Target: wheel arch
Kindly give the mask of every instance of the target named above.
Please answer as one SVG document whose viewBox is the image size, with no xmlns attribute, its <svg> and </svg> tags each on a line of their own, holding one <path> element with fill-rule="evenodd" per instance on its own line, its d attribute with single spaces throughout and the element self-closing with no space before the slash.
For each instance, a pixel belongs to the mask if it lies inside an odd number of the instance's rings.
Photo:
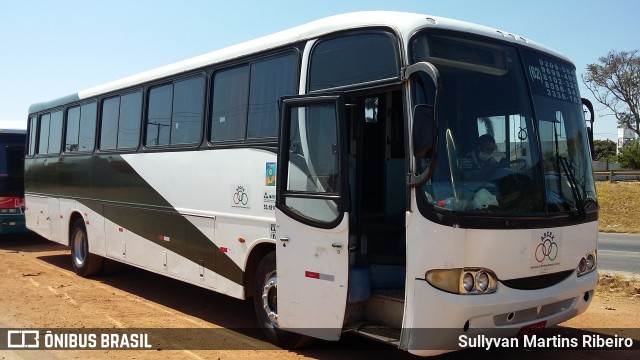
<svg viewBox="0 0 640 360">
<path fill-rule="evenodd" d="M 71 245 L 71 236 L 73 231 L 73 227 L 75 223 L 78 219 L 84 219 L 82 215 L 79 211 L 74 211 L 70 214 L 69 219 L 68 225 L 67 240 L 69 245 Z"/>
<path fill-rule="evenodd" d="M 244 291 L 245 299 L 252 298 L 253 296 L 255 274 L 259 263 L 264 256 L 269 253 L 276 250 L 276 245 L 272 242 L 266 241 L 254 245 L 250 251 L 249 255 L 245 264 Z"/>
</svg>

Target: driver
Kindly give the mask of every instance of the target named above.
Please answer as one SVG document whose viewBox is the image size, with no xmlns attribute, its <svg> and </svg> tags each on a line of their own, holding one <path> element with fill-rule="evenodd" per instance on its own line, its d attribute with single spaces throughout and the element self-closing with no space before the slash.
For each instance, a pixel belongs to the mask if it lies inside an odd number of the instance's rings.
<svg viewBox="0 0 640 360">
<path fill-rule="evenodd" d="M 467 180 L 481 179 L 497 168 L 504 165 L 505 161 L 504 157 L 499 163 L 493 155 L 496 150 L 496 145 L 495 140 L 490 134 L 485 134 L 479 137 L 476 147 L 463 157 L 459 161 L 460 168 L 466 176 Z"/>
</svg>

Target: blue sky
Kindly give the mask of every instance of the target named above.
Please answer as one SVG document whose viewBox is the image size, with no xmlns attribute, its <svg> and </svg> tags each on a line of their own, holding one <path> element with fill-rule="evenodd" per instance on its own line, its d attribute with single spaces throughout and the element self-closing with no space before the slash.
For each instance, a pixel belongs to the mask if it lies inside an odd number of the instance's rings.
<svg viewBox="0 0 640 360">
<path fill-rule="evenodd" d="M 640 50 L 640 20 L 640 1 L 634 0 L 546 0 L 526 1 L 504 0 L 400 0 L 338 1 L 244 0 L 238 1 L 170 0 L 0 0 L 0 127 L 25 128 L 28 108 L 32 103 L 50 100 L 110 81 L 308 22 L 323 17 L 345 12 L 367 10 L 389 10 L 414 12 L 459 19 L 493 27 L 520 35 L 551 47 L 573 60 L 579 75 L 585 72 L 586 66 L 612 50 Z M 610 117 L 596 118 L 596 139 L 615 139 L 617 135 L 615 119 Z M 582 96 L 594 100 L 580 80 Z"/>
</svg>

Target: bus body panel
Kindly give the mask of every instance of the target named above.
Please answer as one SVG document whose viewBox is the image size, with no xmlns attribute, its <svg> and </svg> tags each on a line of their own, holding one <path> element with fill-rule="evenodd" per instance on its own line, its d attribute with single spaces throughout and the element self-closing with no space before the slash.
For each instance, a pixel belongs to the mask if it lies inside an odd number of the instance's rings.
<svg viewBox="0 0 640 360">
<path fill-rule="evenodd" d="M 26 206 L 25 211 L 26 224 L 28 228 L 43 237 L 56 242 L 60 242 L 60 239 L 52 239 L 50 235 L 50 222 L 48 214 L 48 200 L 46 197 L 38 195 L 32 195 L 27 193 L 25 197 L 25 202 Z"/>
<path fill-rule="evenodd" d="M 134 154 L 122 156 L 127 162 L 164 200 L 193 226 L 197 227 L 202 234 L 219 248 L 222 253 L 239 268 L 245 264 L 248 246 L 257 239 L 270 239 L 273 233 L 271 224 L 275 224 L 274 214 L 275 184 L 267 180 L 267 169 L 275 163 L 275 154 L 268 151 L 253 149 Z M 153 165 L 157 160 L 172 165 L 165 167 L 158 167 Z M 194 198 L 193 193 L 200 194 Z M 156 234 L 160 236 L 169 234 Z"/>
<path fill-rule="evenodd" d="M 50 220 L 50 237 L 60 239 L 60 242 L 64 244 L 64 238 L 69 234 L 62 233 L 61 228 L 62 218 L 60 211 L 60 197 L 49 197 L 47 205 L 48 211 L 48 216 Z"/>
<path fill-rule="evenodd" d="M 278 320 L 281 327 L 293 329 L 291 331 L 327 340 L 339 340 L 344 320 L 347 297 L 349 275 L 348 262 L 349 255 L 348 242 L 349 217 L 347 212 L 338 226 L 332 229 L 317 229 L 299 223 L 282 214 L 278 208 L 275 215 L 278 219 L 277 232 L 278 304 Z"/>
<path fill-rule="evenodd" d="M 452 228 L 435 224 L 419 216 L 411 216 L 408 228 L 407 247 L 414 250 L 407 252 L 407 301 L 400 347 L 418 355 L 427 356 L 458 349 L 458 335 L 489 334 L 495 329 L 513 329 L 502 336 L 516 336 L 521 328 L 544 321 L 546 327 L 565 321 L 585 311 L 591 301 L 598 278 L 597 270 L 578 278 L 575 270 L 583 256 L 597 248 L 597 222 L 593 222 L 561 228 L 492 231 L 488 230 Z M 497 292 L 490 294 L 473 294 L 467 295 L 453 294 L 436 288 L 427 282 L 425 273 L 430 269 L 485 268 L 494 272 L 498 279 Z M 535 289 L 519 290 L 506 286 L 503 281 L 525 278 L 535 278 L 541 274 L 573 270 L 565 279 L 551 286 Z M 523 322 L 514 321 L 506 325 L 494 324 L 494 317 L 536 308 L 539 313 L 542 306 L 552 307 L 558 305 L 559 309 L 551 314 Z M 564 246 L 560 246 L 558 255 L 551 261 L 547 258 L 541 262 L 536 259 L 536 247 L 548 239 L 553 236 L 552 241 L 557 244 L 568 243 Z"/>
<path fill-rule="evenodd" d="M 424 278 L 426 271 L 432 269 L 442 269 L 468 267 L 483 267 L 492 270 L 500 280 L 507 280 L 525 278 L 576 269 L 582 257 L 597 248 L 597 222 L 593 222 L 565 227 L 517 230 L 502 230 L 462 229 L 438 225 L 418 216 L 413 216 L 414 223 L 409 226 L 408 247 L 414 249 L 407 256 L 407 270 L 410 278 Z M 556 256 L 542 255 L 540 245 L 546 241 L 551 242 L 559 248 Z"/>
<path fill-rule="evenodd" d="M 65 157 L 64 177 L 56 182 L 64 197 L 29 194 L 27 217 L 31 228 L 42 236 L 64 245 L 68 245 L 72 214 L 81 214 L 88 234 L 89 247 L 93 253 L 212 289 L 239 298 L 245 298 L 242 271 L 249 255 L 248 249 L 257 241 L 271 241 L 275 236 L 275 220 L 273 216 L 275 197 L 275 179 L 268 179 L 267 170 L 275 165 L 275 154 L 269 151 L 248 148 L 229 150 L 177 152 L 157 152 L 134 154 L 79 155 Z M 52 185 L 46 185 L 33 178 L 45 166 L 52 172 L 50 164 L 40 159 L 30 166 L 27 173 L 35 189 L 43 191 L 52 189 Z M 78 187 L 73 184 L 80 176 L 91 182 Z M 158 162 L 172 164 L 165 167 L 155 166 Z M 230 164 L 229 158 L 244 159 Z M 189 196 L 194 191 L 202 195 L 197 197 Z M 237 193 L 244 198 L 234 199 Z"/>
<path fill-rule="evenodd" d="M 107 239 L 105 235 L 105 221 L 101 207 L 94 204 L 91 206 L 86 205 L 86 201 L 77 201 L 78 212 L 82 215 L 88 235 L 89 247 L 93 253 L 103 256 L 107 256 Z"/>
<path fill-rule="evenodd" d="M 553 286 L 535 291 L 536 296 L 532 296 L 532 290 L 518 290 L 502 287 L 494 294 L 488 296 L 456 295 L 436 290 L 424 280 L 416 279 L 413 286 L 414 292 L 409 297 L 407 307 L 413 313 L 406 315 L 412 317 L 412 327 L 407 331 L 411 333 L 407 338 L 404 349 L 416 355 L 429 356 L 458 349 L 459 335 L 473 336 L 481 333 L 487 336 L 516 337 L 522 328 L 544 322 L 544 327 L 549 327 L 565 321 L 584 312 L 590 304 L 598 279 L 598 273 L 595 271 L 579 278 L 574 275 Z M 556 310 L 551 314 L 522 322 L 498 326 L 494 323 L 494 315 L 505 317 L 511 313 L 539 311 L 545 305 Z M 438 304 L 438 308 L 434 309 L 424 304 Z M 469 330 L 464 331 L 465 323 L 469 320 Z"/>
</svg>

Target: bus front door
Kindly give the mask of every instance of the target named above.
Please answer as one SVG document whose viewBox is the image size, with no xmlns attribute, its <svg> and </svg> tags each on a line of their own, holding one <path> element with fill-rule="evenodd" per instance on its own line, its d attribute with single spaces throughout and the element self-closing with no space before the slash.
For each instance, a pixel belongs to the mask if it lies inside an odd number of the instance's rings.
<svg viewBox="0 0 640 360">
<path fill-rule="evenodd" d="M 348 196 L 344 104 L 341 96 L 305 96 L 282 99 L 281 125 L 277 169 L 276 230 L 278 293 L 278 326 L 287 330 L 327 340 L 337 340 L 340 336 L 346 308 L 348 281 L 348 239 L 349 231 Z"/>
</svg>

